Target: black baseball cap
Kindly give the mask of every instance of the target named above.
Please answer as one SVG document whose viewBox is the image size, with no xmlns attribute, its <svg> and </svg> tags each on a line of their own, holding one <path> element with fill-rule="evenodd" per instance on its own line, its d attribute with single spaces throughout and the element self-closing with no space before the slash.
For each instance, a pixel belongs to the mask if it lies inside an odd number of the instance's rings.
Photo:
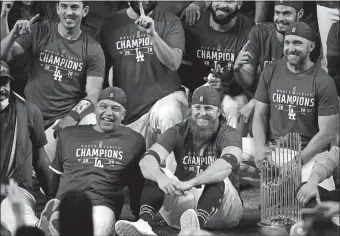
<svg viewBox="0 0 340 236">
<path fill-rule="evenodd" d="M 120 104 L 125 108 L 126 108 L 127 98 L 125 93 L 121 88 L 112 86 L 112 87 L 105 88 L 100 94 L 98 98 L 98 103 L 100 100 L 107 99 L 108 99 L 116 102 Z"/>
<path fill-rule="evenodd" d="M 304 38 L 312 42 L 315 42 L 316 40 L 316 35 L 312 28 L 307 24 L 303 22 L 295 22 L 291 23 L 285 33 L 285 36 L 290 35 L 296 35 Z"/>
<path fill-rule="evenodd" d="M 11 77 L 10 73 L 10 69 L 8 65 L 8 64 L 3 61 L 0 61 L 0 78 L 10 78 L 12 80 L 14 80 L 13 77 Z"/>
<path fill-rule="evenodd" d="M 303 1 L 287 1 L 281 0 L 279 1 L 275 1 L 274 6 L 281 5 L 292 7 L 298 10 L 303 9 Z"/>
</svg>

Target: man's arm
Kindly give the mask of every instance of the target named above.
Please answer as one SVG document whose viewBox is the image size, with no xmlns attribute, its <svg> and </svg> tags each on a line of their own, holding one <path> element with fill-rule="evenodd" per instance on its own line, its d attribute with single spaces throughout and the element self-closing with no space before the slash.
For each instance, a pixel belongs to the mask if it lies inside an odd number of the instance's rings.
<svg viewBox="0 0 340 236">
<path fill-rule="evenodd" d="M 14 3 L 15 2 L 9 2 L 3 1 L 2 3 L 0 19 L 0 40 L 2 40 L 7 34 L 8 36 L 9 31 L 8 20 L 8 15 Z"/>
<path fill-rule="evenodd" d="M 49 200 L 52 196 L 51 197 L 52 192 L 50 188 L 52 181 L 52 173 L 49 167 L 51 163 L 47 154 L 44 147 L 42 147 L 38 149 L 37 157 L 36 161 L 33 166 L 40 184 L 46 196 L 47 196 Z"/>
<path fill-rule="evenodd" d="M 213 163 L 204 171 L 189 181 L 191 186 L 195 186 L 218 183 L 222 181 L 229 176 L 233 169 L 238 165 L 242 155 L 242 151 L 239 147 L 233 146 L 228 146 L 223 149 L 221 154 L 221 158 L 218 159 Z"/>
<path fill-rule="evenodd" d="M 155 143 L 145 154 L 143 158 L 140 162 L 139 165 L 141 169 L 143 176 L 147 179 L 157 182 L 162 178 L 166 175 L 161 171 L 160 167 L 160 163 L 164 162 L 167 157 L 169 156 L 169 152 L 161 145 L 157 143 Z"/>
<path fill-rule="evenodd" d="M 319 131 L 310 141 L 306 147 L 301 153 L 300 155 L 303 162 L 304 163 L 306 163 L 310 160 L 317 154 L 321 152 L 324 148 L 334 140 L 335 136 L 335 132 L 334 132 L 337 128 L 338 118 L 339 114 L 334 114 L 336 115 L 324 116 L 318 116 Z"/>
<path fill-rule="evenodd" d="M 253 120 L 252 131 L 253 129 L 254 144 L 256 148 L 255 159 L 255 163 L 258 168 L 259 168 L 259 162 L 261 162 L 264 156 L 266 144 L 266 136 L 268 127 L 269 104 L 264 103 L 256 100 L 255 105 L 255 110 Z"/>
</svg>

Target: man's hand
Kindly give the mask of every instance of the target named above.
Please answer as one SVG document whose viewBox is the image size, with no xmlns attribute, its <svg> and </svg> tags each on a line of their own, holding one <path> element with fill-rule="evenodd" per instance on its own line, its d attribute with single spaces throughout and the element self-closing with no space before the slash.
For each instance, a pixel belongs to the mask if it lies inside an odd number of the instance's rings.
<svg viewBox="0 0 340 236">
<path fill-rule="evenodd" d="M 239 112 L 238 116 L 238 120 L 239 122 L 243 120 L 244 123 L 248 123 L 250 119 L 253 115 L 255 106 L 255 99 L 251 99 L 244 107 L 243 106 Z"/>
<path fill-rule="evenodd" d="M 183 194 L 179 191 L 179 188 L 178 181 L 174 179 L 167 177 L 169 176 L 164 175 L 159 179 L 157 181 L 159 187 L 165 194 L 172 195 L 176 195 L 178 196 Z"/>
<path fill-rule="evenodd" d="M 181 20 L 184 16 L 185 18 L 185 22 L 190 26 L 191 26 L 195 25 L 198 20 L 200 19 L 201 15 L 200 7 L 194 3 L 191 3 L 183 10 L 180 16 L 180 18 Z"/>
<path fill-rule="evenodd" d="M 328 209 L 328 210 L 324 212 L 326 218 L 327 217 L 331 217 L 340 213 L 340 206 L 339 202 L 331 201 L 325 201 L 327 202 L 318 203 L 320 204 L 314 207 L 317 208 L 323 208 Z"/>
<path fill-rule="evenodd" d="M 15 1 L 3 1 L 2 4 L 1 13 L 1 17 L 9 16 L 8 15 L 13 6 L 14 2 Z"/>
<path fill-rule="evenodd" d="M 145 32 L 150 36 L 154 36 L 156 33 L 154 24 L 154 20 L 150 17 L 145 15 L 145 13 L 143 7 L 142 2 L 140 2 L 139 5 L 140 12 L 140 16 L 135 22 L 135 23 L 141 32 Z"/>
<path fill-rule="evenodd" d="M 210 73 L 207 78 L 207 82 L 208 82 L 210 86 L 214 88 L 220 92 L 221 91 L 222 83 L 221 79 L 215 76 L 215 74 L 211 73 Z"/>
<path fill-rule="evenodd" d="M 190 180 L 188 181 L 181 181 L 178 183 L 179 187 L 179 190 L 184 191 L 182 192 L 187 191 L 188 191 L 194 187 L 192 182 Z"/>
<path fill-rule="evenodd" d="M 13 206 L 19 206 L 23 203 L 22 201 L 22 197 L 19 192 L 18 184 L 12 179 L 10 179 L 8 185 L 1 185 L 1 195 L 6 196 L 12 205 Z"/>
<path fill-rule="evenodd" d="M 316 200 L 319 205 L 321 202 L 319 193 L 318 189 L 318 185 L 312 184 L 308 182 L 302 186 L 298 192 L 297 195 L 296 200 L 297 198 L 298 202 L 304 206 L 308 203 L 308 201 L 314 197 L 316 197 Z"/>
<path fill-rule="evenodd" d="M 234 70 L 237 70 L 241 68 L 243 64 L 248 64 L 250 59 L 254 58 L 253 57 L 250 53 L 251 52 L 248 52 L 246 48 L 250 41 L 246 41 L 248 42 L 243 46 L 236 59 L 234 65 Z"/>
<path fill-rule="evenodd" d="M 38 19 L 40 15 L 38 14 L 32 18 L 32 19 L 28 21 L 29 20 L 18 20 L 15 24 L 12 30 L 15 35 L 24 35 L 29 33 L 30 31 L 31 25 L 35 23 Z"/>
<path fill-rule="evenodd" d="M 61 130 L 69 126 L 76 125 L 77 123 L 78 122 L 74 120 L 71 116 L 67 115 L 62 119 L 53 127 L 54 131 L 53 135 L 55 139 L 60 135 L 58 134 L 62 131 Z"/>
<path fill-rule="evenodd" d="M 268 149 L 268 148 L 266 145 L 262 147 L 256 147 L 255 157 L 254 158 L 255 165 L 259 171 L 260 170 L 262 169 L 262 162 L 264 161 L 266 153 L 267 153 Z"/>
</svg>

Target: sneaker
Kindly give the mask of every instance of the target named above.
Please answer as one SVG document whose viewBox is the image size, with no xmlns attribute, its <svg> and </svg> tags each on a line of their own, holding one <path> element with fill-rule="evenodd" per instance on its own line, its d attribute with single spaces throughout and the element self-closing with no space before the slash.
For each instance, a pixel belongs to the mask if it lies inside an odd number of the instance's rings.
<svg viewBox="0 0 340 236">
<path fill-rule="evenodd" d="M 179 236 L 182 235 L 192 235 L 192 232 L 200 230 L 200 227 L 198 218 L 196 213 L 195 210 L 191 209 L 189 209 L 183 213 L 180 218 L 180 224 L 181 230 L 179 234 Z"/>
<path fill-rule="evenodd" d="M 115 229 L 117 234 L 120 236 L 142 236 L 146 235 L 153 236 L 157 236 L 152 230 L 151 226 L 145 221 L 141 219 L 136 222 L 131 222 L 123 220 L 117 221 L 115 225 Z"/>
<path fill-rule="evenodd" d="M 38 226 L 38 228 L 42 230 L 45 234 L 45 236 L 54 236 L 59 235 L 59 222 L 58 222 L 54 219 L 59 216 L 59 209 L 60 201 L 57 199 L 51 199 L 46 205 L 44 209 L 41 214 L 40 220 Z M 53 222 L 52 224 L 50 223 Z"/>
</svg>

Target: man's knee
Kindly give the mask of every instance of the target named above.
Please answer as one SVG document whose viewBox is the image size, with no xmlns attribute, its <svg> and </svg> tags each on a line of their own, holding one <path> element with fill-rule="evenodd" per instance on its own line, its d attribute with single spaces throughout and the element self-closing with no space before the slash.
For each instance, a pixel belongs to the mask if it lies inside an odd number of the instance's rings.
<svg viewBox="0 0 340 236">
<path fill-rule="evenodd" d="M 112 210 L 109 208 L 105 206 L 94 206 L 93 209 L 93 221 L 94 231 L 94 235 L 113 235 L 114 231 L 114 227 L 116 220 L 115 216 Z"/>
</svg>

